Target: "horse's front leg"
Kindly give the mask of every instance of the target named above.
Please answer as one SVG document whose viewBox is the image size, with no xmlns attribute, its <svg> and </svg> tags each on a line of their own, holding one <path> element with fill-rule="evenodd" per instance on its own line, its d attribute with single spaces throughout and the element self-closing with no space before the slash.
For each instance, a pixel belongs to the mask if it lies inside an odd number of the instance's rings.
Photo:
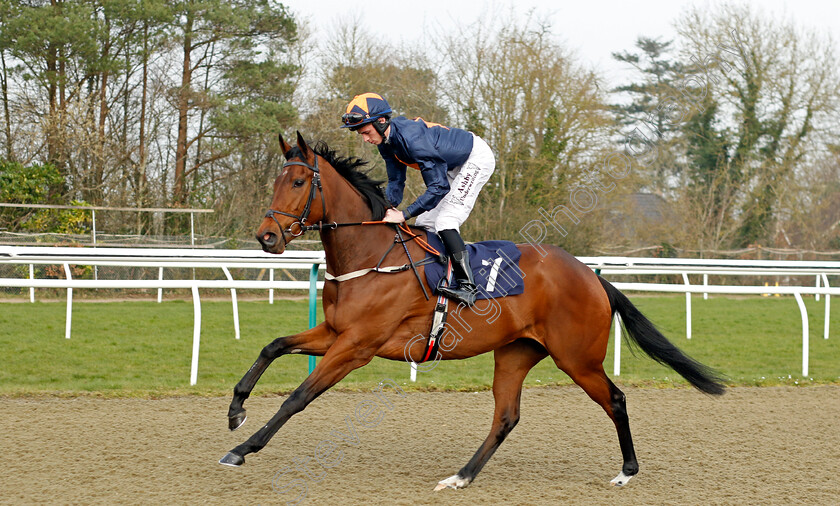
<svg viewBox="0 0 840 506">
<path fill-rule="evenodd" d="M 315 327 L 295 335 L 278 338 L 263 348 L 258 358 L 234 388 L 234 392 L 228 413 L 230 430 L 236 430 L 245 422 L 246 414 L 243 404 L 248 397 L 261 376 L 274 359 L 286 354 L 297 353 L 308 355 L 323 356 L 335 341 L 336 337 L 335 333 L 323 323 Z"/>
<path fill-rule="evenodd" d="M 237 466 L 244 464 L 244 455 L 257 452 L 264 447 L 277 431 L 295 414 L 301 411 L 322 393 L 334 385 L 352 371 L 367 364 L 375 355 L 377 347 L 371 346 L 364 347 L 356 337 L 345 333 L 339 336 L 307 379 L 284 401 L 279 410 L 268 423 L 255 433 L 244 443 L 236 447 L 223 457 L 219 462 L 224 465 Z"/>
</svg>

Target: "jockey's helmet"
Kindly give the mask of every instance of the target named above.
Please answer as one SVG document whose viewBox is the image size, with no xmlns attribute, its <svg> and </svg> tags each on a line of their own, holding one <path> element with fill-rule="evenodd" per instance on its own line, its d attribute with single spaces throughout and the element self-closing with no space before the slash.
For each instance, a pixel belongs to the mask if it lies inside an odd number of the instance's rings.
<svg viewBox="0 0 840 506">
<path fill-rule="evenodd" d="M 390 119 L 391 108 L 387 101 L 380 95 L 375 93 L 365 93 L 360 95 L 355 96 L 351 102 L 347 105 L 345 113 L 342 116 L 342 128 L 350 128 L 352 132 L 357 130 L 365 124 L 372 123 L 381 136 L 387 127 Z M 375 122 L 380 117 L 385 118 L 385 123 Z"/>
</svg>

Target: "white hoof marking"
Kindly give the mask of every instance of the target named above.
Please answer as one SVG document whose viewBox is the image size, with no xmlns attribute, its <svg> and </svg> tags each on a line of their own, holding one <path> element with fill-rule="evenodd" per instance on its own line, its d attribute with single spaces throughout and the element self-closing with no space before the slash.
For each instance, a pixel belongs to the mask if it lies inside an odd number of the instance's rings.
<svg viewBox="0 0 840 506">
<path fill-rule="evenodd" d="M 437 491 L 447 488 L 458 489 L 466 487 L 470 482 L 467 478 L 462 478 L 456 474 L 444 480 L 440 481 L 437 485 L 434 490 Z"/>
<path fill-rule="evenodd" d="M 622 470 L 622 472 L 620 472 L 618 476 L 611 480 L 611 485 L 616 486 L 622 486 L 626 484 L 632 478 L 632 474 L 631 476 L 625 475 Z"/>
</svg>

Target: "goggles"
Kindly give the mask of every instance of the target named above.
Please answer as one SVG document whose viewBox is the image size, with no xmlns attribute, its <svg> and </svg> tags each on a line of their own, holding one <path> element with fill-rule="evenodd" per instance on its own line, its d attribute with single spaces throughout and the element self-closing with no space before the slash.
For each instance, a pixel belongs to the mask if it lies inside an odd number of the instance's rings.
<svg viewBox="0 0 840 506">
<path fill-rule="evenodd" d="M 343 124 L 349 126 L 358 124 L 367 119 L 369 119 L 369 115 L 364 115 L 360 113 L 356 112 L 349 112 L 351 113 L 346 113 L 341 117 Z"/>
</svg>

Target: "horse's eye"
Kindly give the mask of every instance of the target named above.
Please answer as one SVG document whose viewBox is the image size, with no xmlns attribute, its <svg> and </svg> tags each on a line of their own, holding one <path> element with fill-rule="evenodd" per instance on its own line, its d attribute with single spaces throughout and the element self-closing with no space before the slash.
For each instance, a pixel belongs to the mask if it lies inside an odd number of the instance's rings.
<svg viewBox="0 0 840 506">
<path fill-rule="evenodd" d="M 299 187 L 303 185 L 305 181 L 302 179 L 298 179 L 294 181 L 293 186 L 294 188 Z"/>
</svg>

